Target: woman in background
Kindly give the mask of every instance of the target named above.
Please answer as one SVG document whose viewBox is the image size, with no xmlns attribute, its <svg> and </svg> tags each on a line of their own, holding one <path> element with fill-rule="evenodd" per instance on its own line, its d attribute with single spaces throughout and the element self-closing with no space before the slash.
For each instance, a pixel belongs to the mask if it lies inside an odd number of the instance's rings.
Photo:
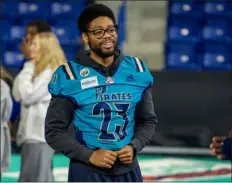
<svg viewBox="0 0 232 183">
<path fill-rule="evenodd" d="M 31 60 L 30 55 L 30 50 L 29 50 L 32 38 L 37 34 L 42 33 L 48 32 L 52 32 L 52 29 L 48 22 L 44 20 L 34 20 L 29 22 L 26 28 L 25 36 L 23 37 L 21 42 L 20 45 L 20 50 L 24 57 L 24 59 L 20 65 L 19 70 L 17 70 L 17 73 L 21 71 L 23 67 L 24 63 Z M 19 120 L 20 108 L 20 103 L 13 101 L 13 111 L 11 116 L 12 126 L 12 131 L 13 140 L 15 139 L 17 132 L 18 126 L 20 119 Z M 18 149 L 18 148 L 19 147 L 15 146 L 17 152 Z"/>
<path fill-rule="evenodd" d="M 51 162 L 53 154 L 53 150 L 46 143 L 44 135 L 44 123 L 47 110 L 51 97 L 48 91 L 48 84 L 50 81 L 53 73 L 58 67 L 60 65 L 66 62 L 65 56 L 61 48 L 58 40 L 54 34 L 50 32 L 45 33 L 40 33 L 34 36 L 29 49 L 31 61 L 25 63 L 19 74 L 17 75 L 13 85 L 13 95 L 16 101 L 20 102 L 21 104 L 20 120 L 16 138 L 17 143 L 21 148 L 21 168 L 19 181 L 28 182 L 38 182 L 53 181 L 52 175 Z"/>
<path fill-rule="evenodd" d="M 11 154 L 11 143 L 10 130 L 8 125 L 12 111 L 13 102 L 12 101 L 11 94 L 12 78 L 5 69 L 1 66 L 1 172 L 3 172 L 7 171 L 10 164 Z"/>
</svg>

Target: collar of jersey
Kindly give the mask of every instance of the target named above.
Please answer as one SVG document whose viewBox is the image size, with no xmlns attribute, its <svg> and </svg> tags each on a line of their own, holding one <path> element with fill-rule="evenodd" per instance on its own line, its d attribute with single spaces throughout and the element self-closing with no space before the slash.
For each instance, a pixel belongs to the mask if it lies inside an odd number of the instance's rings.
<svg viewBox="0 0 232 183">
<path fill-rule="evenodd" d="M 105 67 L 98 63 L 93 59 L 89 56 L 89 52 L 88 51 L 80 50 L 77 55 L 76 62 L 84 66 L 90 67 L 94 69 L 101 74 L 106 77 L 110 76 L 111 78 L 115 74 L 120 64 L 123 59 L 123 55 L 120 50 L 116 50 L 114 59 L 115 58 L 112 64 L 106 67 Z"/>
</svg>

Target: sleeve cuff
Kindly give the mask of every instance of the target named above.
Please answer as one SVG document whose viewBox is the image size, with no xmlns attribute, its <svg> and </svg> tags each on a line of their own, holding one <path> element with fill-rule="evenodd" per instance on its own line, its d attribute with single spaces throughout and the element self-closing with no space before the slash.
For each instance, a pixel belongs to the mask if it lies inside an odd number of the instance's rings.
<svg viewBox="0 0 232 183">
<path fill-rule="evenodd" d="M 141 143 L 139 139 L 134 139 L 131 141 L 132 147 L 133 145 L 134 150 L 136 153 L 136 154 L 140 152 L 143 148 Z"/>
<path fill-rule="evenodd" d="M 92 155 L 94 151 L 89 149 L 87 151 L 87 148 L 83 154 L 82 161 L 87 164 L 90 164 L 89 160 Z"/>
</svg>

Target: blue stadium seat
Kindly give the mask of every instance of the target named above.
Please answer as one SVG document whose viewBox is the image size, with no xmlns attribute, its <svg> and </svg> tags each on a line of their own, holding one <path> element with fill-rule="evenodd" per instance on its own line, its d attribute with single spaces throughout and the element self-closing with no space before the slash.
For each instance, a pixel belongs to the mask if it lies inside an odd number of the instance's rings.
<svg viewBox="0 0 232 183">
<path fill-rule="evenodd" d="M 10 40 L 14 40 L 19 41 L 17 40 L 22 40 L 25 35 L 26 30 L 26 26 L 14 25 L 10 27 L 10 34 L 9 38 Z"/>
<path fill-rule="evenodd" d="M 54 32 L 58 38 L 61 44 L 74 44 L 78 43 L 79 40 L 77 39 L 80 37 L 80 33 L 79 32 L 75 21 L 70 21 L 66 20 L 68 21 L 59 21 L 55 23 L 52 27 Z"/>
<path fill-rule="evenodd" d="M 9 20 L 1 20 L 1 25 L 0 29 L 1 35 L 1 40 L 8 40 L 9 38 L 10 27 L 11 21 Z"/>
<path fill-rule="evenodd" d="M 218 54 L 225 53 L 223 54 L 231 53 L 232 45 L 232 43 L 230 42 L 226 42 L 228 41 L 222 42 L 209 41 L 205 41 L 202 43 L 201 50 L 206 53 L 208 53 L 206 52 Z"/>
<path fill-rule="evenodd" d="M 9 49 L 8 51 L 8 49 L 4 51 L 3 64 L 6 67 L 19 67 L 21 66 L 24 59 L 24 57 L 22 53 L 17 49 Z"/>
<path fill-rule="evenodd" d="M 204 25 L 207 26 L 212 26 L 227 27 L 232 28 L 232 19 L 225 17 L 216 16 L 214 17 L 206 17 Z"/>
<path fill-rule="evenodd" d="M 196 61 L 196 56 L 195 54 L 185 53 L 169 53 L 167 56 L 166 65 L 166 69 L 187 69 L 185 70 L 191 69 L 189 70 L 196 69 L 200 69 L 200 67 Z"/>
<path fill-rule="evenodd" d="M 203 28 L 202 35 L 203 39 L 207 40 L 222 41 L 231 41 L 232 33 L 230 28 L 229 27 L 217 26 L 207 26 Z"/>
<path fill-rule="evenodd" d="M 0 16 L 5 18 L 16 17 L 17 17 L 17 5 L 18 3 L 14 1 L 1 1 L 0 4 Z"/>
<path fill-rule="evenodd" d="M 231 15 L 232 9 L 232 2 L 228 0 L 226 1 L 222 1 L 223 0 L 219 1 L 212 1 L 206 2 L 204 7 L 204 11 L 207 17 L 208 16 L 212 15 L 217 16 L 227 16 Z"/>
<path fill-rule="evenodd" d="M 174 1 L 170 3 L 169 10 L 172 15 L 183 16 L 188 16 L 201 17 L 203 14 L 203 2 L 189 1 Z"/>
<path fill-rule="evenodd" d="M 166 69 L 231 69 L 232 32 L 232 0 L 208 0 L 202 1 L 190 0 L 186 1 L 180 0 L 169 0 L 169 12 L 167 20 L 167 41 L 165 45 L 165 56 Z"/>
<path fill-rule="evenodd" d="M 44 19 L 49 17 L 50 15 L 51 3 L 48 1 L 33 1 L 31 2 L 19 2 L 18 5 L 18 12 L 19 16 L 21 16 L 25 18 L 44 18 Z"/>
<path fill-rule="evenodd" d="M 191 41 L 184 43 L 186 42 L 175 41 L 171 41 L 169 40 L 165 42 L 165 51 L 166 53 L 169 52 L 195 52 L 197 44 L 193 41 L 192 43 Z"/>
<path fill-rule="evenodd" d="M 73 19 L 77 20 L 77 19 L 79 16 L 81 11 L 84 9 L 85 5 L 85 1 L 83 0 L 80 0 L 76 1 L 56 2 L 52 3 L 51 8 L 51 16 L 55 18 L 59 17 L 63 19 Z"/>
<path fill-rule="evenodd" d="M 188 40 L 192 41 L 196 41 L 198 37 L 197 38 L 198 34 L 198 28 L 187 25 L 177 26 L 173 25 L 175 26 L 170 26 L 168 29 L 168 39 L 173 40 L 188 41 Z"/>
<path fill-rule="evenodd" d="M 211 69 L 209 70 L 216 69 L 225 70 L 232 69 L 232 59 L 231 55 L 227 54 L 221 54 L 209 53 L 205 53 L 203 59 L 203 69 L 208 69 L 206 70 Z"/>
<path fill-rule="evenodd" d="M 2 40 L 1 39 L 0 46 L 0 61 L 3 61 L 4 60 L 4 56 L 2 55 L 4 55 L 5 45 L 6 47 L 6 42 Z"/>
<path fill-rule="evenodd" d="M 166 61 L 166 69 L 200 69 L 199 60 L 196 53 L 196 45 L 195 43 L 189 44 L 191 43 L 185 43 L 171 42 L 167 42 L 166 44 L 166 48 L 165 52 L 166 58 L 165 63 Z"/>
</svg>

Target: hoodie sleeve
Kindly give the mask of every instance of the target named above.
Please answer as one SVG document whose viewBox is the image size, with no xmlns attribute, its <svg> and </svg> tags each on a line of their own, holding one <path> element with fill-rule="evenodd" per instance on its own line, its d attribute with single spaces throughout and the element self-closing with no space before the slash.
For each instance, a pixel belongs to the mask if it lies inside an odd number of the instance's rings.
<svg viewBox="0 0 232 183">
<path fill-rule="evenodd" d="M 154 111 L 154 107 L 153 103 L 152 94 L 151 88 L 154 82 L 154 79 L 145 63 L 141 60 L 139 60 L 143 71 L 141 77 L 143 78 L 139 79 L 145 83 L 145 89 L 142 96 L 140 101 L 137 105 L 135 111 L 135 120 L 134 137 L 131 143 L 137 152 L 140 152 L 150 141 L 155 131 L 155 128 L 158 121 L 157 117 Z"/>
<path fill-rule="evenodd" d="M 137 104 L 135 114 L 136 114 L 135 119 L 136 122 L 135 127 L 134 137 L 131 143 L 136 149 L 136 151 L 137 153 L 141 151 L 150 141 L 154 133 L 156 125 L 158 121 L 157 117 L 154 111 L 154 109 L 152 97 L 151 88 L 150 88 L 145 91 L 143 96 L 140 102 Z"/>
<path fill-rule="evenodd" d="M 81 161 L 89 165 L 89 160 L 94 150 L 91 150 L 79 143 L 74 137 L 74 132 L 72 136 L 68 131 L 67 131 L 69 127 L 73 120 L 74 113 L 77 107 L 78 107 L 76 103 L 73 98 L 71 98 L 64 94 L 64 92 L 66 89 L 66 75 L 63 71 L 62 65 L 54 74 L 52 79 L 49 85 L 49 90 L 52 96 L 52 97 L 47 113 L 45 121 L 45 137 L 47 142 L 54 150 L 62 153 L 69 158 L 77 161 Z"/>
</svg>

